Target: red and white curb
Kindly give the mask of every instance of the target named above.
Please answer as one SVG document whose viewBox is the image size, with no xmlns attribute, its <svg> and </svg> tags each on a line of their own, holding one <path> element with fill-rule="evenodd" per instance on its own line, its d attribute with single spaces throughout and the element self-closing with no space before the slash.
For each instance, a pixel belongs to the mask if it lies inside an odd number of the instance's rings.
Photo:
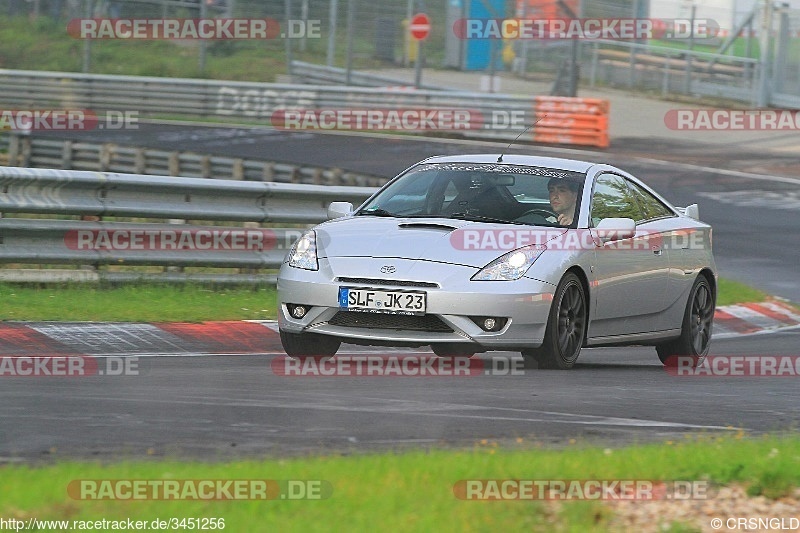
<svg viewBox="0 0 800 533">
<path fill-rule="evenodd" d="M 713 338 L 725 338 L 743 335 L 767 332 L 800 325 L 800 313 L 794 307 L 776 300 L 766 302 L 738 304 L 718 307 L 714 316 Z"/>
<path fill-rule="evenodd" d="M 147 356 L 283 354 L 276 321 L 214 321 L 197 323 L 73 323 L 51 322 L 32 323 L 16 322 L 0 322 L 0 357 L 9 356 L 85 355 L 90 356 Z M 716 308 L 713 338 L 725 338 L 773 331 L 800 325 L 800 314 L 795 308 L 777 301 L 733 305 Z M 369 351 L 367 347 L 348 347 L 348 352 Z"/>
<path fill-rule="evenodd" d="M 51 355 L 124 356 L 170 355 L 220 355 L 283 354 L 278 333 L 265 322 L 239 321 L 217 321 L 196 323 L 15 323 L 0 323 L 0 356 Z"/>
</svg>

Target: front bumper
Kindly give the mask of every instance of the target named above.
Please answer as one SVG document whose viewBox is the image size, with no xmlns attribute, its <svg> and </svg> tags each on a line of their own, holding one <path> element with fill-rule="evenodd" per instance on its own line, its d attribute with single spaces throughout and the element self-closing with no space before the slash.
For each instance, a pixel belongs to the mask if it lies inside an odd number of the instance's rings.
<svg viewBox="0 0 800 533">
<path fill-rule="evenodd" d="M 508 349 L 515 350 L 541 346 L 555 288 L 555 285 L 524 277 L 515 281 L 468 281 L 479 269 L 471 267 L 421 261 L 390 259 L 398 269 L 391 279 L 418 282 L 435 283 L 438 287 L 418 287 L 394 284 L 385 276 L 380 277 L 380 284 L 353 283 L 339 278 L 377 279 L 374 274 L 388 260 L 368 258 L 336 258 L 335 276 L 328 260 L 320 257 L 320 270 L 310 271 L 291 267 L 284 263 L 278 276 L 279 326 L 281 330 L 292 333 L 310 332 L 334 336 L 345 342 L 382 345 L 428 345 L 438 343 L 473 344 L 475 351 Z M 393 315 L 369 314 L 369 327 L 359 326 L 358 321 L 336 315 L 354 312 L 339 309 L 338 292 L 341 286 L 369 286 L 378 289 L 417 290 L 427 292 L 426 320 L 394 320 Z M 507 317 L 505 325 L 498 331 L 485 331 L 469 317 Z M 300 320 L 290 315 L 286 304 L 301 304 L 309 310 Z M 446 326 L 431 328 L 420 324 L 428 319 Z M 408 321 L 417 324 L 408 327 Z"/>
</svg>

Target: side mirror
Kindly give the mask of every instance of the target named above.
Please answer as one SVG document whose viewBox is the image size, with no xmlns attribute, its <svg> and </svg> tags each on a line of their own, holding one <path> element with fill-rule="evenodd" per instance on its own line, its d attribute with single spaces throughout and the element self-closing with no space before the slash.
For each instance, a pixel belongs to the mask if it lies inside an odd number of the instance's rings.
<svg viewBox="0 0 800 533">
<path fill-rule="evenodd" d="M 630 218 L 605 218 L 599 222 L 595 229 L 598 237 L 603 242 L 613 241 L 631 238 L 636 234 L 636 225 L 634 220 Z"/>
<path fill-rule="evenodd" d="M 353 204 L 349 202 L 332 202 L 329 206 L 327 210 L 327 217 L 329 220 L 338 218 L 346 216 L 353 212 Z"/>
<path fill-rule="evenodd" d="M 692 218 L 696 220 L 700 220 L 699 215 L 699 208 L 698 204 L 692 204 L 684 208 L 679 208 L 679 211 L 683 213 L 686 216 Z"/>
</svg>

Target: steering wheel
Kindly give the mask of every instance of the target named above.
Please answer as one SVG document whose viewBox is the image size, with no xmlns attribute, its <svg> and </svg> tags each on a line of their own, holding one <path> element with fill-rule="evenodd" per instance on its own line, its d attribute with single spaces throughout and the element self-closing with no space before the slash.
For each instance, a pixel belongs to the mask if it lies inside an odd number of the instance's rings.
<svg viewBox="0 0 800 533">
<path fill-rule="evenodd" d="M 538 215 L 544 218 L 553 217 L 557 219 L 558 217 L 555 213 L 549 210 L 541 208 L 534 208 L 536 209 L 531 209 L 521 214 L 520 216 L 516 217 L 516 221 L 522 219 L 530 215 Z"/>
</svg>

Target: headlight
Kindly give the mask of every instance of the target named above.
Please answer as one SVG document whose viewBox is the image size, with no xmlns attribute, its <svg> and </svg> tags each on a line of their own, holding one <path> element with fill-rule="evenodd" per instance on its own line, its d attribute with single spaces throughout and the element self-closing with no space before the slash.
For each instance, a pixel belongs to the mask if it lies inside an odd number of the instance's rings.
<svg viewBox="0 0 800 533">
<path fill-rule="evenodd" d="M 319 266 L 318 267 L 316 240 L 316 235 L 313 230 L 309 230 L 302 235 L 294 244 L 291 248 L 288 257 L 288 262 L 290 266 L 308 270 L 318 270 Z"/>
<path fill-rule="evenodd" d="M 538 245 L 530 245 L 510 252 L 498 258 L 487 265 L 472 277 L 471 280 L 476 281 L 497 280 L 501 281 L 516 280 L 522 277 L 546 248 Z"/>
</svg>

